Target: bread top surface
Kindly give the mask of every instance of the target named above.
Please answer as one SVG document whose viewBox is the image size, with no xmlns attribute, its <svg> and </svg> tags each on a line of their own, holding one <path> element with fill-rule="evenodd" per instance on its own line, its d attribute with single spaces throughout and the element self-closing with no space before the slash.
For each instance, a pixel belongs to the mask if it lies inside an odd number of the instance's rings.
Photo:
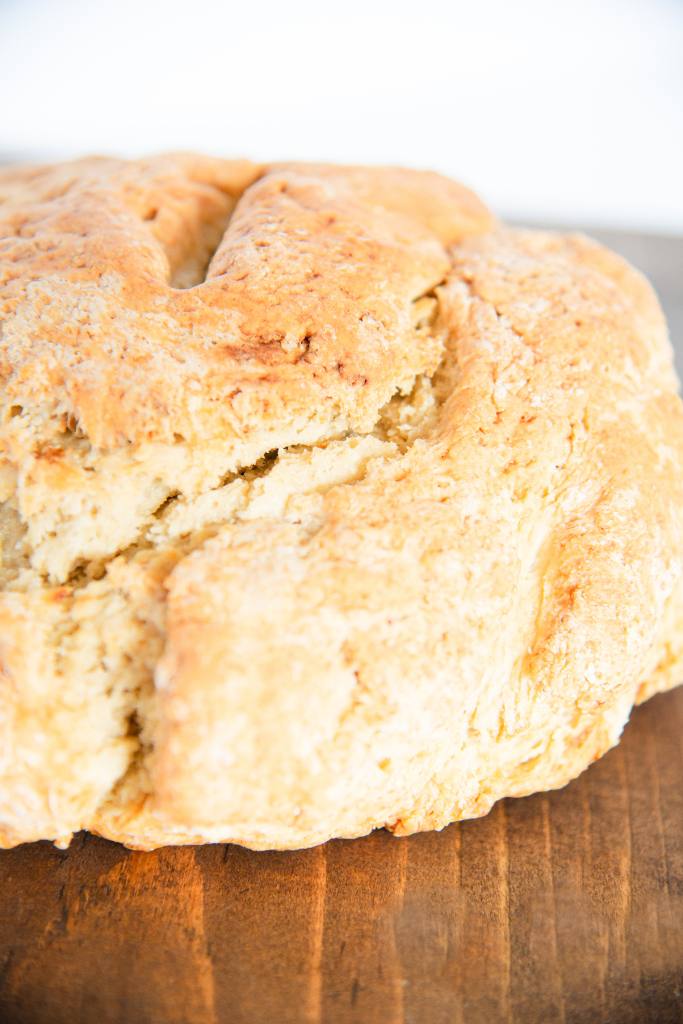
<svg viewBox="0 0 683 1024">
<path fill-rule="evenodd" d="M 424 301 L 448 270 L 446 246 L 493 223 L 484 206 L 467 190 L 432 173 L 292 164 L 269 168 L 238 162 L 171 156 L 131 163 L 95 159 L 47 170 L 7 171 L 0 177 L 3 245 L 2 314 L 4 321 L 3 403 L 22 410 L 15 440 L 45 444 L 69 430 L 83 433 L 98 450 L 148 442 L 231 440 L 237 446 L 271 427 L 281 445 L 295 442 L 307 421 L 319 436 L 372 427 L 378 412 L 396 390 L 411 386 L 417 373 L 433 371 L 442 353 L 439 339 L 423 328 L 431 305 Z"/>
<path fill-rule="evenodd" d="M 620 258 L 582 237 L 505 230 L 469 191 L 434 174 L 399 170 L 251 164 L 174 155 L 139 162 L 93 160 L 2 172 L 2 528 L 5 593 L 0 604 L 0 643 L 9 734 L 4 787 L 50 835 L 85 826 L 151 843 L 182 834 L 288 846 L 389 823 L 442 824 L 526 785 L 555 785 L 561 766 L 532 774 L 540 750 L 573 764 L 606 749 L 639 687 L 660 665 L 683 599 L 683 423 L 664 319 L 649 284 Z"/>
<path fill-rule="evenodd" d="M 197 495 L 270 452 L 299 443 L 317 443 L 352 431 L 369 432 L 393 394 L 410 391 L 418 374 L 433 373 L 443 353 L 443 336 L 432 327 L 436 309 L 433 290 L 448 273 L 447 245 L 493 224 L 491 215 L 472 192 L 433 173 L 291 164 L 271 167 L 180 155 L 135 162 L 88 160 L 50 168 L 8 169 L 0 177 L 0 227 L 3 237 L 0 301 L 2 323 L 2 445 L 9 466 L 24 465 L 18 499 L 35 567 L 54 582 L 64 581 L 79 563 L 108 556 L 135 540 L 140 521 L 168 497 L 191 486 Z M 104 512 L 87 537 L 74 538 L 75 522 L 92 502 Z M 105 509 L 128 488 L 129 521 L 112 522 Z M 45 494 L 69 492 L 58 514 L 45 503 Z"/>
</svg>

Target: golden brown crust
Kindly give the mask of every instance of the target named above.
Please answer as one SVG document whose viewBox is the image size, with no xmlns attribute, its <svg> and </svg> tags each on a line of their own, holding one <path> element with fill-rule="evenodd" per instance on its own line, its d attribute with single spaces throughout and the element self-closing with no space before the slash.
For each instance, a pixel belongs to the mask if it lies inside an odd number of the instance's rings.
<svg viewBox="0 0 683 1024">
<path fill-rule="evenodd" d="M 7 589 L 0 612 L 8 759 L 0 784 L 0 824 L 7 844 L 42 836 L 63 840 L 82 826 L 137 847 L 227 839 L 259 847 L 296 847 L 385 825 L 402 834 L 485 812 L 499 797 L 562 785 L 615 742 L 634 701 L 676 682 L 681 656 L 673 638 L 683 611 L 683 417 L 662 314 L 648 284 L 622 260 L 586 239 L 498 229 L 472 193 L 435 175 L 395 170 L 282 165 L 269 168 L 181 156 L 129 164 L 104 160 L 0 175 L 1 217 L 14 230 L 3 266 L 4 492 L 3 551 Z"/>
<path fill-rule="evenodd" d="M 397 389 L 436 365 L 440 346 L 427 334 L 414 334 L 413 303 L 439 283 L 449 267 L 443 244 L 490 225 L 489 213 L 465 189 L 442 180 L 415 172 L 380 172 L 289 166 L 271 170 L 247 164 L 163 157 L 140 165 L 95 161 L 79 164 L 66 185 L 63 169 L 48 172 L 14 198 L 10 176 L 3 228 L 8 237 L 3 259 L 5 342 L 12 355 L 3 368 L 3 407 L 20 405 L 40 417 L 44 443 L 72 422 L 99 448 L 181 438 L 191 443 L 216 437 L 236 445 L 273 423 L 284 445 L 299 439 L 293 428 L 298 416 L 317 420 L 320 434 L 373 425 L 378 410 Z M 219 243 L 206 267 L 206 236 Z"/>
</svg>

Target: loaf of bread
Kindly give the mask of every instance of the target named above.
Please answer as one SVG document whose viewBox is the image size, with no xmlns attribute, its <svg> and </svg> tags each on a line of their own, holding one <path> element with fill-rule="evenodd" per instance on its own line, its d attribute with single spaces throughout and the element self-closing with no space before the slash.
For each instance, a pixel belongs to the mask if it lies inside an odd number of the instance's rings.
<svg viewBox="0 0 683 1024">
<path fill-rule="evenodd" d="M 402 835 L 485 813 L 497 799 L 564 785 L 616 742 L 633 704 L 683 678 L 683 417 L 664 319 L 650 286 L 625 261 L 584 237 L 505 229 L 469 190 L 430 172 L 290 164 L 264 166 L 186 154 L 130 162 L 100 159 L 0 171 L 0 344 L 1 352 L 0 845 L 47 838 L 62 845 L 83 828 L 143 850 L 165 844 L 232 841 L 256 848 L 297 848 L 382 827 Z"/>
</svg>

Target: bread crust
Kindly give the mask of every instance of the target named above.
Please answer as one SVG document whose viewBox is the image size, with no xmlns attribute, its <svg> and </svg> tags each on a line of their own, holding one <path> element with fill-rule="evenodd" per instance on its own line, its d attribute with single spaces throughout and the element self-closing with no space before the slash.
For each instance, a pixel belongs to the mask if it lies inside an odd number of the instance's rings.
<svg viewBox="0 0 683 1024">
<path fill-rule="evenodd" d="M 82 827 L 143 850 L 166 844 L 232 841 L 256 848 L 296 848 L 385 826 L 402 835 L 486 813 L 495 800 L 563 785 L 616 742 L 634 702 L 679 682 L 683 607 L 683 415 L 663 316 L 648 282 L 622 260 L 585 237 L 503 229 L 469 190 L 429 172 L 291 164 L 264 166 L 180 154 L 139 161 L 92 160 L 0 172 L 2 362 L 0 512 L 4 590 L 0 596 L 0 716 L 5 736 L 0 774 L 0 841 L 5 845 L 46 837 L 63 844 Z"/>
</svg>

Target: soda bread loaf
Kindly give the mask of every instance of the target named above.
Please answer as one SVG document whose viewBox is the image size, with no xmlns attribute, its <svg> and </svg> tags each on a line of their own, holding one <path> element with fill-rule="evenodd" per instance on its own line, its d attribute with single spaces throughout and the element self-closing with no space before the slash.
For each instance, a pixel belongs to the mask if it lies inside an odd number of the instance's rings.
<svg viewBox="0 0 683 1024">
<path fill-rule="evenodd" d="M 627 263 L 584 237 L 504 229 L 470 191 L 435 174 L 391 169 L 257 164 L 172 154 L 134 163 L 107 159 L 5 169 L 0 174 L 0 345 L 1 351 L 0 844 L 47 838 L 66 845 L 75 830 L 87 829 L 137 848 L 228 840 L 256 848 L 296 848 L 383 826 L 402 835 L 485 813 L 498 798 L 561 786 L 616 742 L 633 704 L 683 678 L 683 418 L 665 325 L 652 289 Z"/>
</svg>

